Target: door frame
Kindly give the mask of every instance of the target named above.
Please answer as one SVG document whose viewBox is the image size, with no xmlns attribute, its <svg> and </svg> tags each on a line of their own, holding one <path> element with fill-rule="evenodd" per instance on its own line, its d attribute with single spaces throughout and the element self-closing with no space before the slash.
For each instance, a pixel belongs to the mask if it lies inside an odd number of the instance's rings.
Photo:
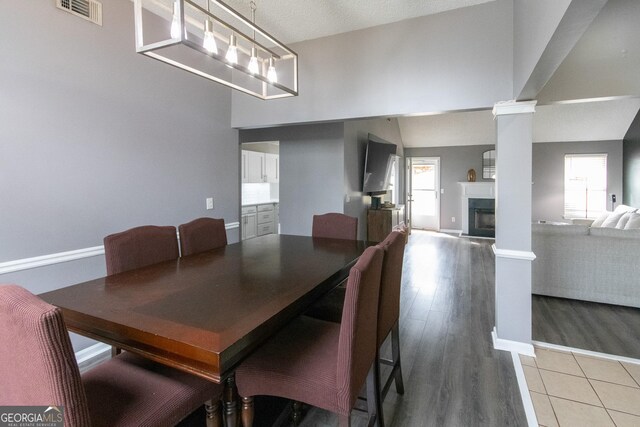
<svg viewBox="0 0 640 427">
<path fill-rule="evenodd" d="M 414 159 L 433 161 L 436 165 L 437 169 L 436 178 L 436 206 L 437 218 L 435 231 L 441 231 L 441 225 L 441 165 L 439 156 L 413 156 L 409 157 L 406 157 L 406 177 L 405 181 L 407 212 L 406 214 L 410 229 L 414 229 L 414 225 L 412 219 L 412 215 L 413 215 L 411 203 L 412 189 L 412 176 L 411 169 Z"/>
</svg>

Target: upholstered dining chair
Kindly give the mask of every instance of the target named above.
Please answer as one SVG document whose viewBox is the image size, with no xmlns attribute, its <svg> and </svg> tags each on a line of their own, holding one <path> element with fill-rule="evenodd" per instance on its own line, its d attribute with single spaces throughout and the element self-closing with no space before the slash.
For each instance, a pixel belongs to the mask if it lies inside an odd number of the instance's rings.
<svg viewBox="0 0 640 427">
<path fill-rule="evenodd" d="M 353 240 L 357 240 L 358 222 L 357 218 L 339 213 L 328 213 L 320 215 L 313 215 L 312 232 L 312 236 L 316 237 L 342 239 Z"/>
<path fill-rule="evenodd" d="M 398 227 L 387 236 L 384 241 L 376 245 L 385 252 L 382 269 L 377 326 L 377 359 L 379 363 L 391 366 L 391 372 L 382 386 L 381 382 L 379 365 L 376 364 L 375 373 L 380 393 L 378 413 L 380 417 L 380 425 L 384 423 L 381 405 L 391 385 L 395 381 L 396 392 L 400 395 L 404 394 L 404 389 L 401 364 L 399 334 L 400 298 L 404 252 L 406 240 L 406 227 Z M 304 315 L 332 322 L 340 322 L 342 318 L 342 312 L 343 302 L 346 296 L 344 288 L 336 287 L 310 308 Z M 392 359 L 381 358 L 380 349 L 390 334 L 391 341 Z"/>
<path fill-rule="evenodd" d="M 178 228 L 180 239 L 181 256 L 185 256 L 202 252 L 225 246 L 227 245 L 227 238 L 224 219 L 218 219 L 203 217 L 181 225 Z"/>
<path fill-rule="evenodd" d="M 158 364 L 128 352 L 109 360 L 82 374 L 79 370 L 60 309 L 45 302 L 25 289 L 15 285 L 0 285 L 0 375 L 2 382 L 0 397 L 0 406 L 18 406 L 27 405 L 50 406 L 62 409 L 65 427 L 173 426 L 204 403 L 207 410 L 207 426 L 222 426 L 219 402 L 221 387 L 211 382 Z"/>
<path fill-rule="evenodd" d="M 370 422 L 377 420 L 376 385 L 373 368 L 376 352 L 376 324 L 383 251 L 376 247 L 368 247 L 350 271 L 346 291 L 342 322 L 338 324 L 304 316 L 295 319 L 239 365 L 236 371 L 236 383 L 242 402 L 241 418 L 245 427 L 250 427 L 253 422 L 253 395 L 272 395 L 306 403 L 338 414 L 340 426 L 350 426 L 350 414 L 359 392 L 365 383 L 368 397 L 367 408 Z"/>
<path fill-rule="evenodd" d="M 179 255 L 176 228 L 172 226 L 154 226 L 148 225 L 136 227 L 122 232 L 109 235 L 104 238 L 104 243 L 107 275 L 111 275 L 173 259 L 177 259 Z"/>
</svg>

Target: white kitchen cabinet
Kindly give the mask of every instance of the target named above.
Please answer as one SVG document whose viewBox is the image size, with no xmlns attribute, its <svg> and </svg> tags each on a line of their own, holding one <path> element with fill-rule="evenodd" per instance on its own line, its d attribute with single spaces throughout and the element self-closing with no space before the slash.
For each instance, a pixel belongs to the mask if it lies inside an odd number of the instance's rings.
<svg viewBox="0 0 640 427">
<path fill-rule="evenodd" d="M 265 154 L 266 174 L 266 181 L 270 183 L 279 183 L 279 154 L 273 154 L 267 153 Z"/>
<path fill-rule="evenodd" d="M 265 153 L 256 152 L 252 151 L 242 150 L 241 169 L 242 167 L 242 183 L 261 183 L 266 182 L 266 174 Z"/>
<path fill-rule="evenodd" d="M 258 233 L 257 222 L 257 211 L 256 206 L 248 206 L 242 208 L 241 223 L 241 239 L 244 240 L 252 238 L 257 237 Z"/>
<path fill-rule="evenodd" d="M 245 150 L 242 150 L 241 166 L 242 172 L 242 183 L 263 183 L 267 182 L 272 183 L 279 183 L 279 154 L 274 154 L 257 152 Z"/>
</svg>

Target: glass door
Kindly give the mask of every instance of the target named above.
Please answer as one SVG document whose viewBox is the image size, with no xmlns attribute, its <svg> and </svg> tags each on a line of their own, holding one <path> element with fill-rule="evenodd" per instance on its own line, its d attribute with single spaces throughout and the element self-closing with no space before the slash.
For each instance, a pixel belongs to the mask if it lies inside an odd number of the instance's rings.
<svg viewBox="0 0 640 427">
<path fill-rule="evenodd" d="M 412 228 L 421 229 L 440 230 L 440 199 L 439 195 L 440 179 L 439 158 L 431 158 L 421 157 L 421 158 L 408 158 L 408 198 L 410 222 Z"/>
</svg>

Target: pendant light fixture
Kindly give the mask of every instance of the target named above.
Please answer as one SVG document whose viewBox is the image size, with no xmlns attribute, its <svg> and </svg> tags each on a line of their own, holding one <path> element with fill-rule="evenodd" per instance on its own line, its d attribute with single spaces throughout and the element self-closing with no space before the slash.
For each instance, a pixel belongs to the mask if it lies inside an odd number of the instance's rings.
<svg viewBox="0 0 640 427">
<path fill-rule="evenodd" d="M 251 56 L 249 61 L 248 68 L 249 72 L 253 75 L 259 73 L 258 56 L 257 49 L 254 44 L 251 49 Z M 256 5 L 253 0 L 250 4 L 252 13 L 252 22 L 255 27 L 255 15 Z M 255 29 L 253 32 L 253 38 L 255 41 Z"/>
<path fill-rule="evenodd" d="M 267 73 L 267 79 L 272 83 L 277 83 L 277 73 L 275 67 L 275 60 L 273 57 L 269 58 L 269 65 Z"/>
<path fill-rule="evenodd" d="M 180 5 L 178 0 L 175 0 L 173 4 L 173 12 L 170 33 L 171 37 L 175 39 L 180 37 L 181 29 L 180 9 L 179 8 Z"/>
<path fill-rule="evenodd" d="M 217 45 L 213 31 L 213 23 L 209 17 L 207 17 L 204 23 L 204 27 L 203 48 L 207 50 L 210 53 L 217 54 L 218 52 Z M 210 4 L 207 0 L 207 11 L 210 12 Z"/>
<path fill-rule="evenodd" d="M 229 46 L 225 57 L 228 62 L 232 64 L 237 64 L 238 62 L 237 43 L 237 39 L 235 35 L 236 34 L 231 34 L 229 38 Z"/>
<path fill-rule="evenodd" d="M 296 53 L 255 24 L 256 2 L 250 1 L 251 19 L 245 17 L 220 0 L 134 0 L 137 52 L 262 99 L 272 99 L 298 95 L 298 57 Z"/>
</svg>

